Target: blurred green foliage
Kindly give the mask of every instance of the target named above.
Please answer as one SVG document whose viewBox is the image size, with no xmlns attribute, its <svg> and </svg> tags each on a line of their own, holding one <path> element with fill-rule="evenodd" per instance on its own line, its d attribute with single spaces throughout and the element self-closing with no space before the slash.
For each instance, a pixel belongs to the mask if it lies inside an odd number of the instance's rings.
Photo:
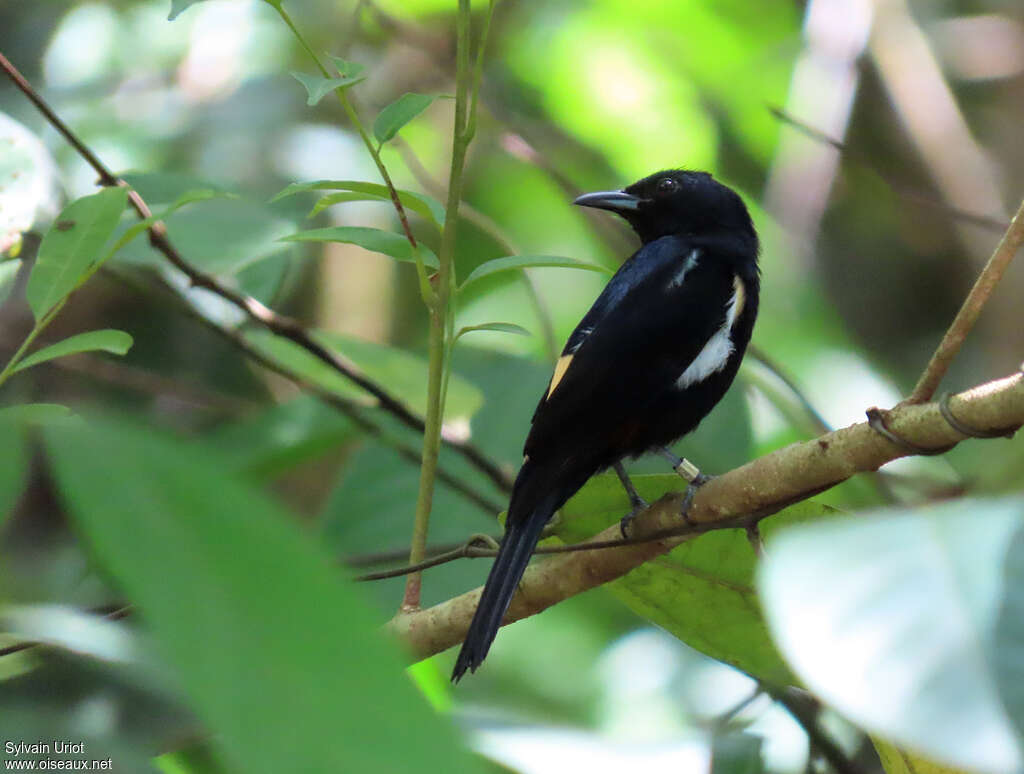
<svg viewBox="0 0 1024 774">
<path fill-rule="evenodd" d="M 907 460 L 876 477 L 853 480 L 766 522 L 769 589 L 755 587 L 755 554 L 740 531 L 707 534 L 624 578 L 503 631 L 485 668 L 453 692 L 444 680 L 451 657 L 443 653 L 398 678 L 399 658 L 372 631 L 400 602 L 401 579 L 352 588 L 327 559 L 399 553 L 408 543 L 417 488 L 420 437 L 292 343 L 244 322 L 238 310 L 194 287 L 108 206 L 124 193 L 95 191 L 95 175 L 5 79 L 0 91 L 0 363 L 0 547 L 0 648 L 27 638 L 47 645 L 0 657 L 0 727 L 9 739 L 72 738 L 126 771 L 450 771 L 490 765 L 461 752 L 445 713 L 459 720 L 474 747 L 509 765 L 547 733 L 570 724 L 588 733 L 578 750 L 619 771 L 668 741 L 683 741 L 713 772 L 800 771 L 818 754 L 784 711 L 766 697 L 743 705 L 756 684 L 716 658 L 772 683 L 796 677 L 863 727 L 926 753 L 912 760 L 880 740 L 881 764 L 861 732 L 845 726 L 848 751 L 865 770 L 927 770 L 927 757 L 1000 772 L 1022 749 L 1019 499 L 953 501 L 942 520 L 917 506 L 931 499 L 1020 492 L 1021 443 L 971 442 L 942 458 Z M 674 2 L 502 0 L 493 21 L 455 259 L 459 291 L 455 327 L 484 326 L 455 347 L 445 435 L 466 439 L 513 475 L 535 403 L 549 379 L 550 358 L 600 290 L 607 272 L 629 256 L 634 238 L 609 216 L 572 210 L 575 193 L 617 187 L 665 166 L 708 169 L 745 194 L 762 237 L 763 303 L 754 341 L 802 393 L 750 362 L 722 406 L 677 449 L 715 473 L 816 432 L 811 407 L 836 427 L 859 419 L 867 406 L 893 404 L 910 389 L 1020 195 L 1024 14 L 1010 3 Z M 163 215 L 173 244 L 202 271 L 317 330 L 316 339 L 421 413 L 426 401 L 426 318 L 414 264 L 438 253 L 451 135 L 455 24 L 452 0 L 294 0 L 285 7 L 315 51 L 341 64 L 335 83 L 310 74 L 315 67 L 270 6 L 258 0 L 93 0 L 60 4 L 10 0 L 0 5 L 0 47 L 94 151 Z M 1024 341 L 1018 306 L 1024 271 L 1010 270 L 943 386 L 960 389 L 1016 370 Z M 505 494 L 460 455 L 444 447 L 441 468 L 479 497 L 439 481 L 430 542 L 459 543 L 476 531 L 497 535 Z M 567 507 L 561 536 L 573 541 L 615 521 L 628 509 L 614 483 L 599 477 Z M 422 251 L 411 251 L 371 160 L 329 90 L 345 87 L 396 183 Z M 423 599 L 438 603 L 482 582 L 487 561 L 458 561 L 427 572 Z M 15 351 L 28 340 L 24 355 L 52 345 L 81 353 L 16 373 Z M 649 497 L 679 486 L 656 459 L 634 464 Z M 999 689 L 968 703 L 956 689 L 963 660 Z M 304 391 L 248 359 L 239 341 L 318 388 Z M 137 604 L 128 621 L 91 629 L 75 616 Z M 831 515 L 888 504 L 890 517 L 851 525 Z M 776 108 L 843 143 L 843 152 L 779 118 Z M 995 718 L 1002 759 L 982 743 L 993 727 L 966 723 Z M 946 615 L 963 624 L 943 640 L 927 627 Z M 566 769 L 551 752 L 533 753 L 533 770 Z M 966 647 L 969 654 L 939 674 L 923 671 Z M 925 47 L 901 46 L 898 62 L 885 46 L 920 34 Z M 878 657 L 858 674 L 846 647 Z M 812 628 L 815 647 L 785 634 Z M 896 692 L 914 678 L 931 693 Z M 935 524 L 952 524 L 932 551 Z"/>
</svg>

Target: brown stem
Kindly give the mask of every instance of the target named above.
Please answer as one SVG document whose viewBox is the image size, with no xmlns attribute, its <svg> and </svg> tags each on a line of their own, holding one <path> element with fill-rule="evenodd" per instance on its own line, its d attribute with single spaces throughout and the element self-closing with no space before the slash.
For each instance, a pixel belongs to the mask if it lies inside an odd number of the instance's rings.
<svg viewBox="0 0 1024 774">
<path fill-rule="evenodd" d="M 982 271 L 921 376 L 912 394 L 905 402 L 909 404 L 918 404 L 930 400 L 975 323 L 996 286 L 1024 241 L 1024 200 L 1004 234 L 999 244 Z"/>
</svg>

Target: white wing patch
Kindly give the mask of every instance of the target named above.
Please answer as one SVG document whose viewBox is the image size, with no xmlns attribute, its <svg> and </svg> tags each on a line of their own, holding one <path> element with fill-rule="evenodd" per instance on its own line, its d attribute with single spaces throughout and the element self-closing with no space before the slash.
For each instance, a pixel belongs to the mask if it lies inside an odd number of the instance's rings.
<svg viewBox="0 0 1024 774">
<path fill-rule="evenodd" d="M 699 249 L 694 247 L 688 255 L 679 269 L 667 285 L 666 289 L 671 290 L 681 286 L 688 272 L 692 270 L 697 264 L 700 253 Z"/>
<path fill-rule="evenodd" d="M 681 390 L 704 380 L 714 373 L 724 368 L 734 348 L 731 336 L 731 331 L 745 304 L 745 291 L 742 283 L 737 276 L 734 280 L 734 291 L 726 307 L 726 318 L 723 324 L 711 337 L 696 357 L 676 381 L 676 387 Z"/>
</svg>

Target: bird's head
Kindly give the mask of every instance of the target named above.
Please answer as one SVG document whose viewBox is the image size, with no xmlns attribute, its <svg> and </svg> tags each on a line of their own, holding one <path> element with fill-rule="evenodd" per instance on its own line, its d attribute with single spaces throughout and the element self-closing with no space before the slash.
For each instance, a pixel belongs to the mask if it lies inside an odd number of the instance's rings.
<svg viewBox="0 0 1024 774">
<path fill-rule="evenodd" d="M 756 236 L 750 216 L 741 198 L 730 188 L 716 181 L 709 173 L 683 170 L 665 170 L 646 177 L 619 191 L 605 191 L 585 194 L 575 199 L 574 204 L 613 211 L 625 218 L 645 243 L 664 236 L 677 234 L 704 235 L 725 234 L 741 238 L 751 238 L 756 242 Z"/>
</svg>

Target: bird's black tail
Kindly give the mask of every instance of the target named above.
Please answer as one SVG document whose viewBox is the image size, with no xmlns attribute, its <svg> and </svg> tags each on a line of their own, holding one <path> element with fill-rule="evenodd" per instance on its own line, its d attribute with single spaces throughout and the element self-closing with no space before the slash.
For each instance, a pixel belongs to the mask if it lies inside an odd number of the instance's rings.
<svg viewBox="0 0 1024 774">
<path fill-rule="evenodd" d="M 536 469 L 526 462 L 517 478 L 506 524 L 506 531 L 453 670 L 452 679 L 456 683 L 467 670 L 474 671 L 482 663 L 496 635 L 545 525 L 572 492 L 566 493 L 564 486 L 550 490 L 537 497 L 533 494 L 540 488 Z"/>
</svg>

